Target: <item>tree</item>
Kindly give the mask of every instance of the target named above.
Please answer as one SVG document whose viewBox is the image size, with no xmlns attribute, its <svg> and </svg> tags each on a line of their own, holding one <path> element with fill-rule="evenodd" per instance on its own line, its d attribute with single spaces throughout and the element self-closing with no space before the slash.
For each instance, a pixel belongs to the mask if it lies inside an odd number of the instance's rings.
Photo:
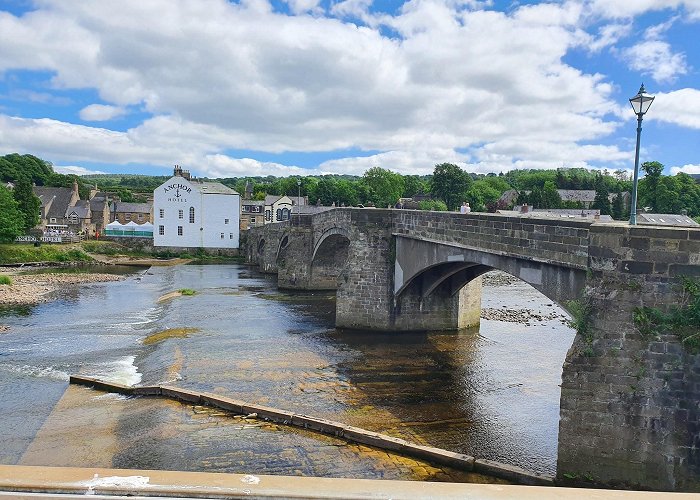
<svg viewBox="0 0 700 500">
<path fill-rule="evenodd" d="M 471 176 L 457 165 L 446 163 L 435 165 L 431 187 L 431 193 L 436 197 L 443 200 L 446 204 L 449 210 L 456 210 L 467 197 L 467 193 L 473 182 Z"/>
<path fill-rule="evenodd" d="M 626 215 L 626 211 L 622 193 L 616 193 L 613 199 L 611 210 L 611 216 L 616 220 L 625 220 L 629 217 Z"/>
<path fill-rule="evenodd" d="M 404 180 L 401 175 L 379 167 L 372 167 L 363 174 L 362 182 L 369 190 L 372 202 L 379 207 L 393 206 L 403 194 L 404 190 Z"/>
<path fill-rule="evenodd" d="M 33 192 L 31 183 L 27 177 L 23 176 L 18 179 L 12 194 L 14 199 L 17 203 L 18 208 L 21 213 L 21 227 L 26 231 L 36 226 L 39 221 L 39 210 L 41 206 L 41 202 L 37 196 Z"/>
<path fill-rule="evenodd" d="M 611 215 L 612 211 L 612 207 L 609 198 L 609 192 L 606 183 L 604 182 L 602 174 L 598 174 L 595 186 L 595 197 L 592 206 L 593 209 L 598 209 L 602 215 Z"/>
<path fill-rule="evenodd" d="M 24 215 L 19 209 L 18 204 L 9 190 L 3 186 L 0 186 L 0 241 L 12 241 L 18 236 L 24 233 L 23 223 L 24 221 Z"/>
<path fill-rule="evenodd" d="M 650 206 L 653 213 L 657 212 L 660 200 L 657 192 L 662 175 L 664 165 L 656 161 L 642 163 L 641 169 L 645 172 L 645 177 L 639 182 L 638 193 L 640 207 Z"/>
</svg>

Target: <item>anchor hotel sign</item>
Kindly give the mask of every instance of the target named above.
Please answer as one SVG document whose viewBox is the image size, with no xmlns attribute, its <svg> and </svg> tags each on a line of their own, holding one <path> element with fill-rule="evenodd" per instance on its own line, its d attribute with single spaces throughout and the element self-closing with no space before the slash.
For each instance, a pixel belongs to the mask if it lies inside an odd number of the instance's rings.
<svg viewBox="0 0 700 500">
<path fill-rule="evenodd" d="M 186 195 L 191 194 L 192 190 L 190 186 L 178 182 L 176 183 L 171 183 L 163 187 L 163 191 L 166 195 L 167 201 L 172 202 L 177 202 L 186 203 L 187 201 Z"/>
</svg>

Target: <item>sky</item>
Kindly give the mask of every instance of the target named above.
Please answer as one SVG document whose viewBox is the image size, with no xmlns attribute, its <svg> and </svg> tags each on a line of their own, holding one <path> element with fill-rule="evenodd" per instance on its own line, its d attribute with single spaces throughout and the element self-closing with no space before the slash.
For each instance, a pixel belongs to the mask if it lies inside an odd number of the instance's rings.
<svg viewBox="0 0 700 500">
<path fill-rule="evenodd" d="M 660 161 L 668 174 L 700 172 L 700 0 L 574 0 L 557 2 L 480 0 L 140 0 L 0 0 L 0 154 L 32 154 L 52 163 L 62 173 L 134 173 L 167 176 L 175 163 L 203 178 L 332 174 L 360 175 L 375 166 L 405 174 L 430 174 L 437 163 L 450 162 L 474 173 L 503 172 L 518 168 L 551 169 L 573 167 L 633 171 L 637 120 L 628 101 L 642 85 L 656 98 L 644 117 L 640 161 Z"/>
</svg>

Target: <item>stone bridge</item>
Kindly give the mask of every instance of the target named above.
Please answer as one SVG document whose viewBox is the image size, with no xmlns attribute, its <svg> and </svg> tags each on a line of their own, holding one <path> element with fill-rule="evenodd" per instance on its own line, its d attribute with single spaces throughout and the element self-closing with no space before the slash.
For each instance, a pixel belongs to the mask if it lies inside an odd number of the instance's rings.
<svg viewBox="0 0 700 500">
<path fill-rule="evenodd" d="M 665 310 L 686 300 L 679 283 L 682 276 L 700 277 L 700 229 L 660 228 L 488 214 L 468 214 L 372 209 L 337 209 L 310 216 L 294 216 L 290 222 L 269 225 L 249 231 L 244 248 L 247 260 L 265 272 L 277 273 L 279 288 L 336 291 L 336 325 L 341 328 L 388 331 L 449 330 L 478 325 L 481 299 L 481 274 L 496 268 L 518 277 L 570 312 L 580 327 L 563 366 L 560 412 L 558 479 L 563 482 L 592 481 L 599 484 L 670 490 L 700 491 L 700 355 L 692 353 L 673 332 L 657 334 L 641 333 L 632 319 L 642 305 Z"/>
</svg>

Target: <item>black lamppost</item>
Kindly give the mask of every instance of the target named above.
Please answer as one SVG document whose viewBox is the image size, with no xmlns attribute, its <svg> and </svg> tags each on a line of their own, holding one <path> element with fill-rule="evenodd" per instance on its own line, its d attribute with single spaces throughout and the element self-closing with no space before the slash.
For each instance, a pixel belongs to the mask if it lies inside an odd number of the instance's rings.
<svg viewBox="0 0 700 500">
<path fill-rule="evenodd" d="M 298 226 L 300 223 L 300 192 L 301 180 L 299 177 L 297 180 L 298 191 L 297 210 L 298 217 L 297 224 Z"/>
<path fill-rule="evenodd" d="M 637 198 L 639 161 L 640 141 L 642 126 L 643 115 L 647 112 L 655 97 L 646 92 L 643 83 L 637 95 L 629 99 L 637 118 L 638 123 L 637 128 L 635 162 L 634 171 L 630 215 L 630 225 L 636 225 Z"/>
</svg>

